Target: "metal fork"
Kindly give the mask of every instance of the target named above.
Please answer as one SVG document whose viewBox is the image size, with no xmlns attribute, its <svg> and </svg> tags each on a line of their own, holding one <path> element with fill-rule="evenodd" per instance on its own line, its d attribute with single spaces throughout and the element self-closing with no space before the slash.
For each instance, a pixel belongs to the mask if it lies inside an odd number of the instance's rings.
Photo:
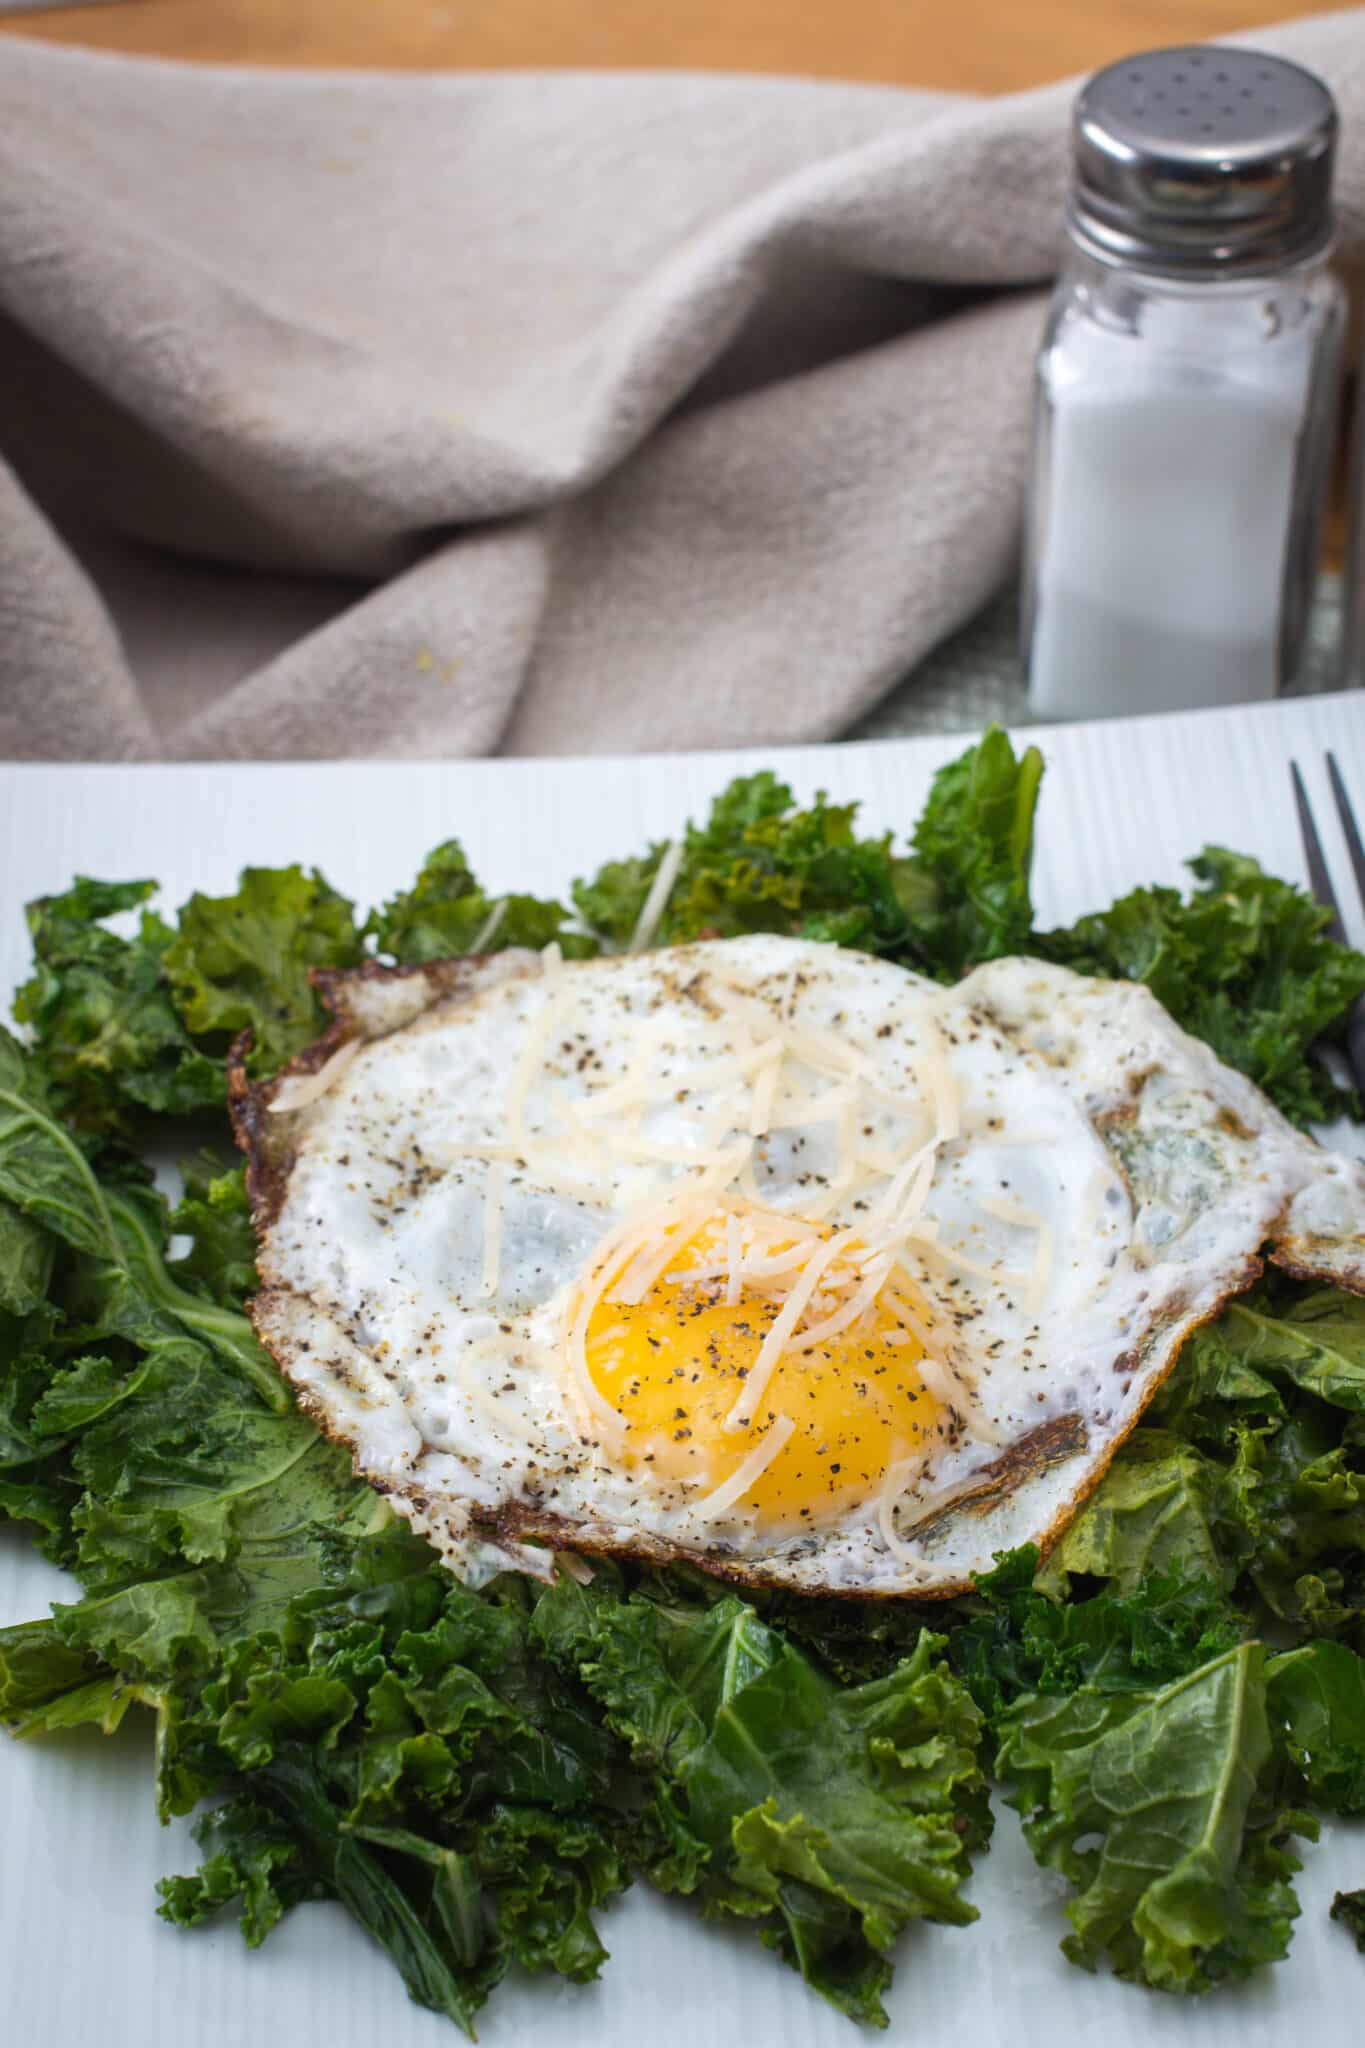
<svg viewBox="0 0 1365 2048">
<path fill-rule="evenodd" d="M 1291 761 L 1290 768 L 1295 801 L 1313 897 L 1331 914 L 1327 933 L 1341 944 L 1349 944 L 1344 923 L 1298 763 Z M 1328 777 L 1361 904 L 1365 910 L 1365 848 L 1335 755 L 1329 751 L 1325 757 Z M 1344 1038 L 1347 1061 L 1357 1089 L 1365 1096 L 1365 995 L 1360 996 L 1348 1010 Z"/>
</svg>

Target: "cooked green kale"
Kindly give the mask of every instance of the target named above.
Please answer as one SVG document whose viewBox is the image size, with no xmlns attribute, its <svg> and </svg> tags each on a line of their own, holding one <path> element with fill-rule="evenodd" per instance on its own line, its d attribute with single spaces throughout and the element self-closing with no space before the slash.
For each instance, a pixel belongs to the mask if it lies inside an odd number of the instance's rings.
<svg viewBox="0 0 1365 2048">
<path fill-rule="evenodd" d="M 1296 1122 L 1307 1123 L 1361 1110 L 1353 1094 L 1340 1088 L 1310 1051 L 1337 1039 L 1353 998 L 1365 990 L 1365 957 L 1326 938 L 1329 914 L 1296 886 L 1266 874 L 1253 859 L 1209 846 L 1189 863 L 1197 887 L 1184 899 L 1174 888 L 1137 889 L 1105 911 L 1084 917 L 1068 930 L 1046 934 L 1031 948 L 1087 974 L 1146 982 L 1177 1022 L 1254 1081 Z"/>
<path fill-rule="evenodd" d="M 233 1904 L 253 1945 L 296 1903 L 336 1897 L 388 1951 L 413 1997 L 470 2030 L 477 2010 L 513 1965 L 589 1979 L 605 1959 L 594 1916 L 637 1877 L 751 1929 L 844 2013 L 881 2024 L 894 1944 L 912 1920 L 971 1921 L 961 1886 L 991 1831 L 987 1770 L 1020 1812 L 1035 1856 L 1069 1883 L 1070 1957 L 1170 1991 L 1202 1991 L 1284 1954 L 1295 1914 L 1293 1838 L 1312 1836 L 1315 1812 L 1365 1811 L 1365 1304 L 1336 1290 L 1267 1282 L 1191 1339 L 1172 1378 L 1044 1566 L 1028 1549 L 1003 1558 L 970 1598 L 937 1607 L 725 1593 L 695 1572 L 596 1567 L 591 1578 L 461 1587 L 299 1413 L 242 1311 L 256 1276 L 242 1172 L 211 1148 L 187 1163 L 180 1203 L 168 1210 L 134 1148 L 193 1119 L 208 1146 L 223 1147 L 224 1052 L 246 1028 L 263 1071 L 296 1051 L 322 1023 L 310 969 L 556 942 L 572 955 L 631 943 L 664 858 L 677 863 L 654 940 L 773 930 L 862 948 L 943 980 L 1011 951 L 1146 980 L 1176 1016 L 1304 1122 L 1342 1105 L 1310 1049 L 1331 1039 L 1365 972 L 1300 892 L 1218 849 L 1199 856 L 1193 894 L 1143 889 L 1063 932 L 1035 931 L 1029 875 L 1041 759 L 993 732 L 941 772 L 908 843 L 858 835 L 854 807 L 796 800 L 771 774 L 741 778 L 677 845 L 606 866 L 562 904 L 485 888 L 453 839 L 432 853 L 413 885 L 358 924 L 348 901 L 303 868 L 247 869 L 233 895 L 193 898 L 173 924 L 148 907 L 153 884 L 85 881 L 29 907 L 35 969 L 15 1002 L 26 1045 L 0 1030 L 0 1508 L 74 1575 L 80 1597 L 0 1634 L 0 1719 L 18 1735 L 117 1724 L 137 1706 L 159 1717 L 157 1800 L 164 1817 L 215 1802 L 197 1825 L 201 1868 L 162 1884 L 162 1913 L 190 1926 Z M 1341 1893 L 1332 1911 L 1365 1941 L 1363 1894 Z"/>
<path fill-rule="evenodd" d="M 1329 1916 L 1339 1922 L 1353 1935 L 1358 1949 L 1365 1955 L 1365 1889 L 1348 1892 L 1339 1892 L 1335 1894 Z"/>
<path fill-rule="evenodd" d="M 482 953 L 515 946 L 539 949 L 556 941 L 568 957 L 582 957 L 597 951 L 596 941 L 569 926 L 569 914 L 561 903 L 519 893 L 493 898 L 477 883 L 458 840 L 450 840 L 435 849 L 426 859 L 414 885 L 371 914 L 364 929 L 380 953 L 407 964 L 470 953 Z"/>
<path fill-rule="evenodd" d="M 766 770 L 736 781 L 715 801 L 705 827 L 687 826 L 678 870 L 654 937 L 661 944 L 763 931 L 837 943 L 901 961 L 943 979 L 952 979 L 972 964 L 1026 948 L 1032 920 L 1029 886 L 1033 815 L 1043 764 L 1035 748 L 1016 760 L 1006 735 L 996 729 L 938 775 L 907 855 L 894 855 L 890 834 L 861 839 L 855 832 L 856 805 L 831 805 L 821 794 L 807 811 L 797 809 L 791 789 Z M 630 943 L 667 847 L 659 842 L 645 856 L 612 863 L 573 889 L 574 904 L 587 926 L 613 949 Z"/>
</svg>

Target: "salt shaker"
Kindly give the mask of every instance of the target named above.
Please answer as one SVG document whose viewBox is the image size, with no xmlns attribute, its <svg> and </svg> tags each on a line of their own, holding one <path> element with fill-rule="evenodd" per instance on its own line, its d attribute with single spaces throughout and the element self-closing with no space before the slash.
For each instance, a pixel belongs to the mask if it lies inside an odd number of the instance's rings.
<svg viewBox="0 0 1365 2048">
<path fill-rule="evenodd" d="M 1327 270 L 1336 113 L 1328 88 L 1301 67 L 1248 50 L 1179 47 L 1129 59 L 1099 72 L 1082 90 L 1074 111 L 1074 172 L 1066 219 L 1071 251 L 1056 293 L 1037 364 L 1033 468 L 1025 551 L 1024 648 L 1031 708 L 1042 717 L 1098 716 L 1270 698 L 1296 670 L 1302 656 L 1330 466 L 1344 319 L 1343 292 Z"/>
</svg>

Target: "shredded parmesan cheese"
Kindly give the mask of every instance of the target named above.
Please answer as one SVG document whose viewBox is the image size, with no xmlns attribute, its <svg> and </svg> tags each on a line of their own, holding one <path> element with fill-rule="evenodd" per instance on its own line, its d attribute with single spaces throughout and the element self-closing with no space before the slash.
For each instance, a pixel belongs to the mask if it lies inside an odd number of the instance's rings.
<svg viewBox="0 0 1365 2048">
<path fill-rule="evenodd" d="M 786 1098 L 773 1113 L 768 1128 L 775 1130 L 800 1128 L 829 1121 L 839 1121 L 856 1101 L 856 1085 L 851 1082 L 839 1082 L 821 1094 Z"/>
<path fill-rule="evenodd" d="M 690 1512 L 699 1520 L 710 1521 L 733 1505 L 759 1480 L 779 1455 L 794 1432 L 795 1424 L 789 1416 L 781 1415 L 776 1418 L 757 1443 L 724 1482 L 691 1506 Z"/>
<path fill-rule="evenodd" d="M 627 1305 L 639 1305 L 705 1217 L 707 1206 L 705 1202 L 692 1202 L 675 1211 L 669 1222 L 658 1235 L 646 1235 L 608 1296 L 609 1300 Z"/>
<path fill-rule="evenodd" d="M 946 1053 L 942 1029 L 932 1012 L 925 1012 L 924 1021 L 926 1028 L 926 1041 L 922 1066 L 928 1093 L 934 1109 L 938 1142 L 944 1143 L 958 1138 L 961 1126 L 961 1102 L 960 1093 Z"/>
<path fill-rule="evenodd" d="M 489 1168 L 485 1184 L 483 1219 L 483 1256 L 482 1293 L 490 1297 L 496 1294 L 498 1283 L 503 1213 L 507 1175 L 506 1165 L 496 1161 Z"/>
<path fill-rule="evenodd" d="M 357 1038 L 344 1041 L 316 1071 L 310 1074 L 288 1075 L 279 1083 L 267 1105 L 268 1113 L 275 1114 L 296 1112 L 310 1106 L 321 1098 L 345 1073 L 359 1052 L 363 1041 Z"/>
<path fill-rule="evenodd" d="M 877 1519 L 879 1533 L 889 1553 L 906 1563 L 918 1562 L 917 1552 L 899 1537 L 894 1527 L 894 1512 L 912 1482 L 923 1474 L 930 1461 L 931 1452 L 921 1451 L 889 1463 L 878 1500 Z"/>
<path fill-rule="evenodd" d="M 665 911 L 685 855 L 685 841 L 678 837 L 666 846 L 646 897 L 627 949 L 632 954 L 645 950 L 651 944 Z"/>
<path fill-rule="evenodd" d="M 773 1105 L 781 1070 L 782 1049 L 780 1041 L 773 1041 L 777 1047 L 776 1057 L 767 1061 L 760 1070 L 758 1080 L 752 1092 L 749 1125 L 750 1135 L 756 1139 L 766 1136 L 772 1125 Z"/>
<path fill-rule="evenodd" d="M 494 904 L 483 924 L 469 946 L 470 955 L 477 956 L 486 952 L 504 919 L 508 908 L 508 900 L 505 896 Z"/>
<path fill-rule="evenodd" d="M 861 1317 L 871 1309 L 890 1269 L 888 1260 L 871 1269 L 862 1283 L 842 1306 L 832 1310 L 822 1322 L 809 1327 L 792 1338 L 786 1349 L 791 1353 L 796 1354 L 813 1349 L 856 1324 Z"/>
<path fill-rule="evenodd" d="M 727 1306 L 737 1306 L 741 1298 L 742 1287 L 743 1255 L 742 1235 L 739 1220 L 732 1214 L 727 1214 L 725 1221 L 726 1255 L 727 1259 L 726 1283 L 724 1300 Z"/>
<path fill-rule="evenodd" d="M 847 1246 L 853 1237 L 853 1232 L 845 1232 L 823 1243 L 813 1255 L 789 1292 L 777 1317 L 765 1337 L 739 1397 L 726 1419 L 725 1428 L 731 1431 L 749 1427 L 774 1371 L 798 1323 L 826 1268 Z"/>
<path fill-rule="evenodd" d="M 1051 1226 L 1044 1220 L 1039 1226 L 1036 1259 L 1025 1290 L 1024 1307 L 1027 1314 L 1036 1315 L 1045 1302 L 1051 1281 L 1054 1257 L 1054 1241 Z"/>
<path fill-rule="evenodd" d="M 506 1123 L 513 1142 L 520 1145 L 525 1137 L 525 1109 L 532 1087 L 542 1065 L 546 1047 L 561 1023 L 563 1011 L 561 991 L 552 990 L 546 996 L 526 1035 L 513 1074 L 506 1106 Z"/>
</svg>

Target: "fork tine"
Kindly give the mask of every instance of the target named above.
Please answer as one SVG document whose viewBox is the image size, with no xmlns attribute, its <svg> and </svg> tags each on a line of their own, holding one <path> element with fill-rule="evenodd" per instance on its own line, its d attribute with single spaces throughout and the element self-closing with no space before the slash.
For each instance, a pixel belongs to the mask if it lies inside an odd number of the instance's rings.
<svg viewBox="0 0 1365 2048">
<path fill-rule="evenodd" d="M 1351 865 L 1363 909 L 1365 909 L 1365 848 L 1338 764 L 1333 753 L 1329 751 L 1326 756 L 1328 775 Z"/>
<path fill-rule="evenodd" d="M 1329 935 L 1342 945 L 1346 943 L 1345 929 L 1300 771 L 1296 762 L 1291 760 L 1290 769 L 1296 807 L 1312 893 L 1321 907 L 1330 912 Z"/>
</svg>

